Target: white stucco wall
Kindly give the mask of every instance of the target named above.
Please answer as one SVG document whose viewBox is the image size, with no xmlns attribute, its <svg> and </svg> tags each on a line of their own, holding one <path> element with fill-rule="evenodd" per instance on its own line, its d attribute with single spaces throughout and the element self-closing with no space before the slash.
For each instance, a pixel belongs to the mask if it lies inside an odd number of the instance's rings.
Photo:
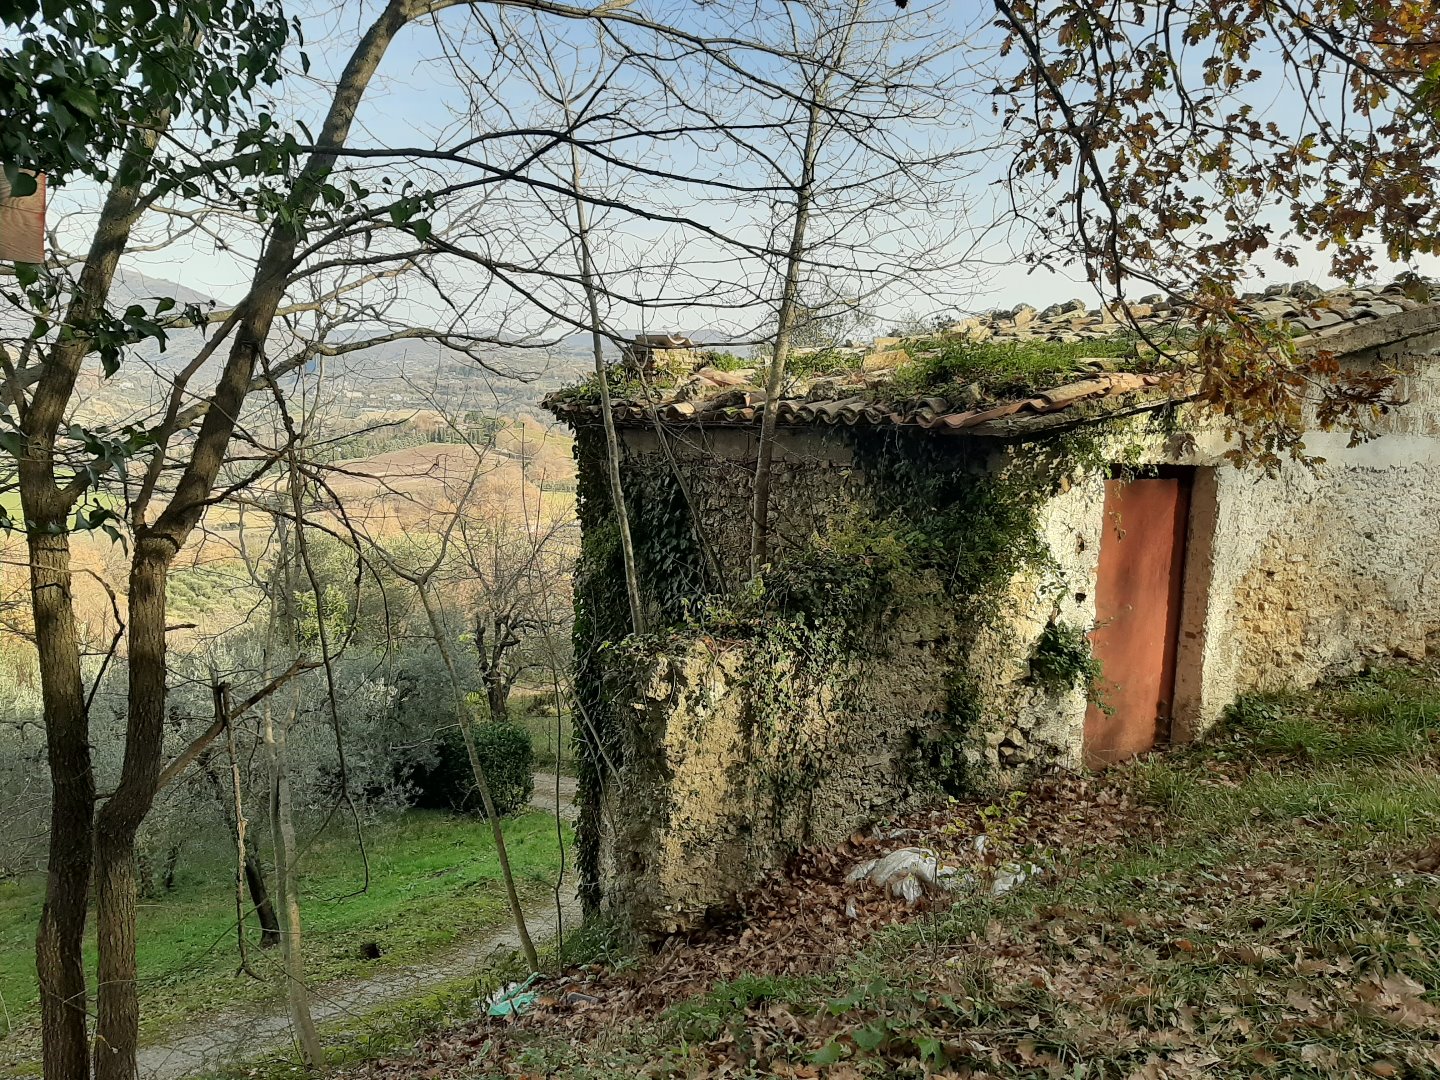
<svg viewBox="0 0 1440 1080">
<path fill-rule="evenodd" d="M 1235 469 L 1221 458 L 1227 445 L 1217 436 L 1205 437 L 1187 463 L 1201 466 L 1193 498 L 1177 689 L 1177 738 L 1196 735 L 1215 722 L 1228 704 L 1244 691 L 1305 685 L 1379 661 L 1440 656 L 1440 357 L 1411 355 L 1390 359 L 1402 373 L 1398 388 L 1409 403 L 1382 420 L 1380 437 L 1353 448 L 1344 433 L 1311 433 L 1306 451 L 1326 459 L 1317 469 L 1291 463 L 1274 479 Z"/>
<path fill-rule="evenodd" d="M 1317 472 L 1293 465 L 1275 479 L 1260 479 L 1224 466 L 1216 468 L 1210 490 L 1201 485 L 1192 513 L 1191 561 L 1187 574 L 1187 608 L 1182 629 L 1180 719 L 1183 730 L 1195 734 L 1216 720 L 1225 706 L 1246 690 L 1303 685 L 1386 658 L 1420 658 L 1440 652 L 1440 438 L 1393 434 L 1359 448 L 1347 449 L 1341 436 L 1309 439 L 1311 447 L 1329 460 Z"/>
<path fill-rule="evenodd" d="M 1162 440 L 1141 435 L 1141 425 L 1115 439 L 1115 455 L 1141 461 L 1195 467 L 1176 681 L 1174 739 L 1193 738 L 1218 720 L 1226 707 L 1246 691 L 1305 685 L 1379 661 L 1440 657 L 1440 357 L 1414 356 L 1394 360 L 1405 373 L 1400 385 L 1408 404 L 1383 420 L 1381 437 L 1352 448 L 1345 433 L 1311 433 L 1306 450 L 1327 460 L 1316 468 L 1290 463 L 1275 477 L 1236 468 L 1222 456 L 1231 446 L 1216 432 L 1203 435 L 1184 457 L 1167 453 Z M 1088 627 L 1094 626 L 1096 579 L 1103 522 L 1104 478 L 1097 474 L 1081 479 L 1045 507 L 1041 523 L 1054 563 L 1047 575 L 1026 574 L 1013 583 L 1007 621 L 1009 640 L 992 642 L 997 699 L 1008 697 L 1009 728 L 989 736 L 1002 765 L 1010 743 L 1042 745 L 1062 760 L 1079 765 L 1086 704 L 1079 691 L 1059 698 L 1027 695 L 1022 643 L 1035 641 L 1051 616 Z"/>
</svg>

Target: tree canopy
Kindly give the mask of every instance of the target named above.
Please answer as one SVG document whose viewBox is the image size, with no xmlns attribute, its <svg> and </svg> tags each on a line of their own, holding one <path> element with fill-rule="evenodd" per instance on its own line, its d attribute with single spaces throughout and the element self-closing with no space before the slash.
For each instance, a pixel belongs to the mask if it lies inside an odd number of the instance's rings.
<svg viewBox="0 0 1440 1080">
<path fill-rule="evenodd" d="M 177 0 L 110 0 L 80 4 L 51 0 L 5 0 L 0 3 L 0 20 L 18 39 L 14 47 L 0 50 L 0 158 L 19 194 L 27 194 L 33 181 L 18 172 L 22 168 L 46 173 L 57 186 L 77 177 L 108 180 L 117 155 L 138 128 L 155 127 L 159 112 L 183 110 L 215 134 L 228 129 L 253 92 L 279 79 L 282 50 L 292 31 L 278 0 Z"/>
<path fill-rule="evenodd" d="M 1235 459 L 1272 466 L 1284 455 L 1304 457 L 1303 434 L 1308 421 L 1349 426 L 1359 439 L 1369 418 L 1390 404 L 1386 380 L 1341 371 L 1322 353 L 1296 354 L 1283 330 L 1246 317 L 1237 299 L 1261 254 L 1293 268 L 1305 246 L 1328 252 L 1330 273 L 1353 282 L 1440 249 L 1440 7 L 1421 0 L 993 0 L 1001 39 L 993 70 L 995 107 L 1012 142 L 1008 176 L 1014 213 L 1033 227 L 1027 258 L 1036 263 L 1080 261 L 1092 282 L 1119 302 L 1132 291 L 1163 290 L 1189 299 L 1198 325 L 1198 395 L 1232 419 L 1239 438 Z"/>
</svg>

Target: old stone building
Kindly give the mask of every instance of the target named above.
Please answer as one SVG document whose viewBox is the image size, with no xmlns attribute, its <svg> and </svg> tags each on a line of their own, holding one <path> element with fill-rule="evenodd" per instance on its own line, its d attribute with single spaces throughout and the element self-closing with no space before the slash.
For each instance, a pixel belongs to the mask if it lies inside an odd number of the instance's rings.
<svg viewBox="0 0 1440 1080">
<path fill-rule="evenodd" d="M 1286 464 L 1271 476 L 1231 466 L 1222 430 L 1178 401 L 1174 382 L 1147 366 L 1108 315 L 1071 304 L 1041 312 L 1026 308 L 951 328 L 949 340 L 984 341 L 1011 365 L 1002 375 L 919 389 L 908 365 L 925 364 L 924 349 L 859 358 L 845 370 L 804 374 L 776 406 L 779 427 L 769 568 L 749 574 L 750 488 L 763 400 L 744 372 L 700 365 L 660 395 L 613 404 L 650 632 L 631 638 L 595 397 L 582 388 L 547 403 L 576 429 L 585 548 L 577 588 L 577 660 L 583 722 L 582 869 L 588 903 L 611 908 L 646 930 L 687 925 L 728 904 L 738 889 L 802 844 L 828 842 L 943 791 L 997 784 L 1027 767 L 1097 767 L 1204 731 L 1242 691 L 1308 683 L 1370 661 L 1440 653 L 1440 308 L 1393 290 L 1254 297 L 1256 310 L 1347 365 L 1394 372 L 1405 405 L 1377 418 L 1377 438 L 1351 446 L 1345 434 L 1312 432 L 1306 447 L 1323 465 Z M 1132 310 L 1144 327 L 1164 324 L 1163 304 Z M 1016 376 L 1032 350 L 1046 362 Z"/>
</svg>

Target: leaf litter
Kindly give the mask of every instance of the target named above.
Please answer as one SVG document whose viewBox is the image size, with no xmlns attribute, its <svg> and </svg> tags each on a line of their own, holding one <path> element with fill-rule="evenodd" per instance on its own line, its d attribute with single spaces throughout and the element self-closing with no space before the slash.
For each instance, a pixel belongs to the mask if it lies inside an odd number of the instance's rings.
<svg viewBox="0 0 1440 1080">
<path fill-rule="evenodd" d="M 539 984 L 533 1011 L 504 1020 L 486 1018 L 420 1039 L 411 1054 L 354 1067 L 347 1075 L 375 1080 L 441 1076 L 858 1077 L 1071 1077 L 1166 1080 L 1200 1077 L 1440 1077 L 1440 862 L 1434 842 L 1418 849 L 1318 813 L 1283 817 L 1263 807 L 1238 826 L 1173 811 L 1142 764 L 1096 776 L 1049 775 L 1001 801 L 957 801 L 854 836 L 840 846 L 805 850 L 742 897 L 732 918 L 699 932 L 667 938 L 637 960 L 572 968 Z M 1295 761 L 1201 754 L 1188 764 L 1199 792 L 1238 792 L 1269 770 L 1306 768 Z M 883 860 L 902 850 L 917 888 L 894 889 L 871 876 Z M 1430 753 L 1396 764 L 1396 782 L 1437 771 Z M 994 888 L 1018 867 L 1041 870 L 1007 891 Z"/>
</svg>

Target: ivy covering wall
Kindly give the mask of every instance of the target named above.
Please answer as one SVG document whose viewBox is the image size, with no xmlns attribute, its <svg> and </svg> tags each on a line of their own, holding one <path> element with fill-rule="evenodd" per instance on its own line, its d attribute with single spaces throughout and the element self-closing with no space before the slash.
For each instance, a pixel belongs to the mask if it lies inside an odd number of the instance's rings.
<svg viewBox="0 0 1440 1080">
<path fill-rule="evenodd" d="M 599 901 L 601 788 L 609 770 L 624 766 L 626 713 L 635 697 L 638 674 L 657 654 L 680 654 L 699 637 L 745 651 L 747 721 L 754 758 L 780 809 L 813 788 L 826 764 L 826 747 L 811 745 L 797 718 L 817 699 L 836 710 L 874 711 L 903 698 L 904 688 L 884 684 L 909 643 L 924 642 L 911 756 L 932 783 L 957 792 L 982 782 L 963 747 L 975 739 L 985 706 L 980 688 L 990 673 L 973 669 L 973 647 L 980 633 L 993 628 L 1007 586 L 1026 567 L 1043 570 L 1049 551 L 1037 531 L 1042 507 L 1075 476 L 1100 464 L 1098 437 L 1058 439 L 1017 448 L 902 429 L 842 429 L 829 453 L 800 456 L 778 475 L 776 501 L 816 502 L 815 490 L 827 486 L 841 493 L 818 514 L 787 516 L 812 523 L 806 535 L 782 534 L 775 564 L 751 580 L 744 575 L 743 525 L 748 519 L 743 463 L 697 452 L 627 449 L 622 469 L 642 588 L 653 633 L 644 641 L 630 640 L 623 572 L 598 430 L 578 432 L 579 510 L 585 537 L 576 581 L 577 733 L 582 806 L 579 859 L 583 898 L 590 907 Z M 1063 680 L 1043 660 L 1040 665 L 1057 689 Z M 1053 636 L 1074 651 L 1075 633 Z M 721 567 L 711 566 L 702 534 Z"/>
</svg>

